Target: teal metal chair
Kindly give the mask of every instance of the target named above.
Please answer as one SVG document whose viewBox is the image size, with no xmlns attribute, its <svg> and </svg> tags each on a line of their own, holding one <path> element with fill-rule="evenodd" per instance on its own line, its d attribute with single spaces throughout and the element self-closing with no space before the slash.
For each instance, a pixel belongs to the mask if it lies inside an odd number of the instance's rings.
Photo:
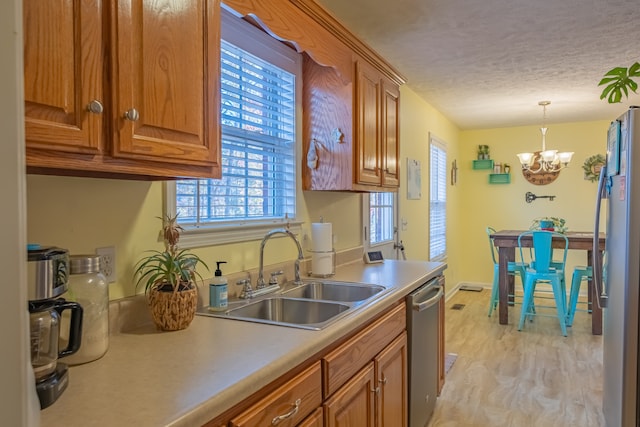
<svg viewBox="0 0 640 427">
<path fill-rule="evenodd" d="M 520 234 L 518 238 L 518 245 L 521 258 L 523 254 L 522 239 L 530 236 L 533 242 L 532 263 L 525 269 L 524 292 L 520 319 L 518 330 L 522 331 L 526 319 L 535 315 L 543 315 L 537 309 L 539 305 L 534 306 L 534 293 L 539 282 L 549 283 L 552 288 L 557 316 L 563 336 L 567 336 L 566 328 L 567 320 L 567 312 L 566 289 L 564 277 L 568 244 L 568 239 L 564 234 L 546 231 L 528 231 Z M 561 261 L 553 261 L 552 242 L 553 238 L 564 239 L 564 248 Z"/>
<path fill-rule="evenodd" d="M 499 274 L 498 249 L 495 247 L 492 236 L 496 231 L 493 227 L 487 227 L 486 230 L 489 240 L 490 247 L 494 268 L 490 305 L 488 313 L 488 316 L 491 317 L 499 302 Z M 522 282 L 524 283 L 524 271 L 527 265 L 523 262 L 509 262 L 507 266 L 507 270 L 509 274 L 520 276 Z M 514 297 L 514 295 L 510 293 L 509 297 Z"/>
<path fill-rule="evenodd" d="M 593 274 L 592 266 L 575 266 L 572 276 L 569 302 L 567 308 L 567 315 L 566 326 L 572 326 L 577 307 L 579 294 L 582 281 L 592 280 Z M 591 312 L 590 302 L 587 302 L 587 312 Z"/>
</svg>

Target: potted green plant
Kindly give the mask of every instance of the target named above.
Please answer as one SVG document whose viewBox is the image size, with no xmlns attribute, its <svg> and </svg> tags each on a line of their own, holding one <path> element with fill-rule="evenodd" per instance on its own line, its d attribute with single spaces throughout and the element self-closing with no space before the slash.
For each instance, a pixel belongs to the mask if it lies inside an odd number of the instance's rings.
<svg viewBox="0 0 640 427">
<path fill-rule="evenodd" d="M 605 85 L 602 93 L 599 99 L 605 99 L 606 97 L 608 103 L 617 103 L 622 101 L 623 92 L 625 97 L 628 97 L 629 91 L 636 92 L 638 86 L 634 78 L 640 77 L 640 63 L 636 62 L 629 67 L 615 67 L 606 73 L 598 84 L 600 86 Z"/>
<path fill-rule="evenodd" d="M 203 279 L 195 269 L 200 263 L 208 270 L 207 265 L 196 255 L 178 247 L 180 232 L 184 230 L 177 222 L 177 215 L 172 217 L 168 215 L 163 219 L 163 238 L 165 251 L 147 251 L 152 253 L 138 261 L 134 274 L 137 278 L 136 289 L 143 283 L 153 321 L 159 329 L 168 331 L 184 329 L 191 323 L 195 314 L 198 299 L 197 294 L 196 277 Z"/>
<path fill-rule="evenodd" d="M 565 219 L 557 217 L 541 217 L 533 220 L 529 230 L 544 230 L 553 231 L 561 233 L 565 233 L 567 231 L 567 227 L 565 225 L 566 222 Z"/>
</svg>

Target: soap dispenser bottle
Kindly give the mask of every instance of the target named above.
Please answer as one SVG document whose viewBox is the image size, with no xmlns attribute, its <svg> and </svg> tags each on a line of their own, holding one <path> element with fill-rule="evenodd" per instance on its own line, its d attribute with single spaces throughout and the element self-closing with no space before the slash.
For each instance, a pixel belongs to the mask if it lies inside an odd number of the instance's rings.
<svg viewBox="0 0 640 427">
<path fill-rule="evenodd" d="M 209 287 L 209 310 L 214 311 L 223 311 L 227 309 L 228 301 L 228 293 L 227 278 L 223 276 L 219 265 L 227 262 L 223 261 L 217 261 L 214 276 L 211 281 Z"/>
</svg>

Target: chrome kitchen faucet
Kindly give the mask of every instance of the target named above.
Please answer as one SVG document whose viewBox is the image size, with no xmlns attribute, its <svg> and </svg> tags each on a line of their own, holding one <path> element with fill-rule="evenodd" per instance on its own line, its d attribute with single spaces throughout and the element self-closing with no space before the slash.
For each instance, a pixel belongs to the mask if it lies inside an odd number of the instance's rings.
<svg viewBox="0 0 640 427">
<path fill-rule="evenodd" d="M 295 242 L 298 250 L 298 257 L 295 262 L 294 266 L 295 278 L 294 283 L 297 285 L 302 283 L 300 276 L 300 262 L 304 260 L 303 250 L 298 240 L 290 230 L 283 228 L 275 229 L 268 232 L 263 239 L 260 246 L 259 267 L 259 273 L 256 286 L 257 289 L 261 289 L 266 287 L 263 272 L 263 257 L 265 244 L 272 236 L 280 234 L 288 236 Z"/>
</svg>

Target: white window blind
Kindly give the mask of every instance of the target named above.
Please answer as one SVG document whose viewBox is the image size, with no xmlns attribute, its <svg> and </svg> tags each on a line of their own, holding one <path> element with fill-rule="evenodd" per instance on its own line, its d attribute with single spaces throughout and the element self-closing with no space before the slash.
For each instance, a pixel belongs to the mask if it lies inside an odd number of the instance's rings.
<svg viewBox="0 0 640 427">
<path fill-rule="evenodd" d="M 370 231 L 369 244 L 372 245 L 392 241 L 394 237 L 394 193 L 369 193 L 370 217 Z"/>
<path fill-rule="evenodd" d="M 196 227 L 250 220 L 294 219 L 296 214 L 295 156 L 295 75 L 265 61 L 222 39 L 221 46 L 221 117 L 222 139 L 222 180 L 181 180 L 176 182 L 176 208 L 181 225 Z"/>
<path fill-rule="evenodd" d="M 431 260 L 437 260 L 446 258 L 446 187 L 447 179 L 446 166 L 447 162 L 446 155 L 446 146 L 431 136 L 430 141 L 430 188 L 429 231 L 429 255 Z"/>
</svg>

